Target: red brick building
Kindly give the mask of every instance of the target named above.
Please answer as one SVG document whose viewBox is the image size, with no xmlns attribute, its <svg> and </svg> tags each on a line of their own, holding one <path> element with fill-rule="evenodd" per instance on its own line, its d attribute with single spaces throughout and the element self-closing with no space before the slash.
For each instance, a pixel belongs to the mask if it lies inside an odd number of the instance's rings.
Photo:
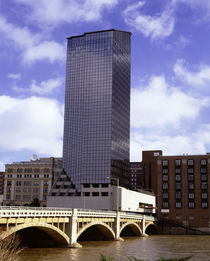
<svg viewBox="0 0 210 261">
<path fill-rule="evenodd" d="M 179 223 L 187 227 L 198 228 L 207 232 L 210 232 L 210 204 L 209 200 L 210 196 L 210 154 L 200 155 L 162 156 L 162 151 L 156 150 L 158 151 L 143 151 L 142 156 L 142 163 L 145 167 L 145 188 L 150 189 L 156 194 L 157 208 L 157 213 L 159 218 L 166 218 L 175 223 Z"/>
</svg>

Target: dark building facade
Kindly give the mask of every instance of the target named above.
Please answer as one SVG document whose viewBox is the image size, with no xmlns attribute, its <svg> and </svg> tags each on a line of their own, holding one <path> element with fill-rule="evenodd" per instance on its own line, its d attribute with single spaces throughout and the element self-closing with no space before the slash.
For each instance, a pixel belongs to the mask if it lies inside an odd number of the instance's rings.
<svg viewBox="0 0 210 261">
<path fill-rule="evenodd" d="M 130 188 L 133 190 L 139 190 L 144 188 L 145 181 L 144 168 L 143 164 L 140 162 L 130 162 L 130 176 L 129 174 L 130 182 Z"/>
<path fill-rule="evenodd" d="M 110 183 L 114 180 L 119 180 L 120 185 L 129 186 L 128 176 L 129 168 L 129 151 L 130 129 L 130 39 L 131 33 L 112 29 L 110 30 L 91 32 L 81 35 L 68 38 L 65 105 L 64 128 L 63 163 L 64 169 L 79 192 L 80 190 L 80 184 Z"/>
<path fill-rule="evenodd" d="M 3 195 L 4 193 L 4 180 L 5 172 L 0 172 L 0 195 Z"/>
<path fill-rule="evenodd" d="M 145 172 L 146 176 L 146 189 L 150 188 L 155 193 L 158 209 L 157 213 L 159 218 L 168 219 L 176 226 L 179 224 L 189 228 L 196 228 L 210 233 L 210 197 L 209 193 L 210 189 L 210 154 L 198 155 L 183 155 L 163 156 L 161 151 L 143 151 L 143 161 L 148 167 L 150 163 L 151 172 L 147 171 Z M 177 227 L 174 231 L 177 232 Z"/>
</svg>

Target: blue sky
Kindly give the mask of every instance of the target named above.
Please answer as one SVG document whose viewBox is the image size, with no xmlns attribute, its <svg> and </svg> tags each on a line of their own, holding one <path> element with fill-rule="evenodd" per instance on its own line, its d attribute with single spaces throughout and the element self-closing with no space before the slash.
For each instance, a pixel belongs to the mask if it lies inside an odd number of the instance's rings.
<svg viewBox="0 0 210 261">
<path fill-rule="evenodd" d="M 65 81 L 66 37 L 90 31 L 101 30 L 113 28 L 132 32 L 131 69 L 131 140 L 130 157 L 131 161 L 141 161 L 141 150 L 162 149 L 165 154 L 200 154 L 210 151 L 210 90 L 210 1 L 206 0 L 98 0 L 0 0 L 0 132 L 0 169 L 4 169 L 4 164 L 16 161 L 29 160 L 32 154 L 36 154 L 40 157 L 45 156 L 62 156 L 63 120 Z"/>
</svg>

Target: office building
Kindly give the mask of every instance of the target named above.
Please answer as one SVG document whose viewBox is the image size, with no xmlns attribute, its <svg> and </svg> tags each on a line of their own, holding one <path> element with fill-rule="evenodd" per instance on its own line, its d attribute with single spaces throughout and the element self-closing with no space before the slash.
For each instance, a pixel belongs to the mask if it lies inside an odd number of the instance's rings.
<svg viewBox="0 0 210 261">
<path fill-rule="evenodd" d="M 155 192 L 158 210 L 157 212 L 159 219 L 168 219 L 176 227 L 174 232 L 176 233 L 180 223 L 180 226 L 190 229 L 195 228 L 202 231 L 210 232 L 210 208 L 209 201 L 210 197 L 209 193 L 210 189 L 210 154 L 198 155 L 183 155 L 163 156 L 161 151 L 143 151 L 142 156 L 142 163 L 146 166 L 145 170 L 146 182 L 146 189 L 150 189 Z"/>
<path fill-rule="evenodd" d="M 59 169 L 61 159 L 61 158 L 52 158 L 48 158 L 32 159 L 31 161 L 17 162 L 10 164 L 6 164 L 5 167 L 4 195 L 3 202 L 4 205 L 30 205 L 35 200 L 36 204 L 38 201 L 41 206 L 46 206 L 46 202 L 47 196 L 52 186 L 53 180 L 53 176 L 58 174 L 59 170 L 60 170 L 59 176 L 63 168 Z"/>
<path fill-rule="evenodd" d="M 81 184 L 109 184 L 113 182 L 128 187 L 129 185 L 128 175 L 129 171 L 129 151 L 130 129 L 130 39 L 131 33 L 129 32 L 111 29 L 102 31 L 90 32 L 68 38 L 67 55 L 66 85 L 64 127 L 63 160 L 63 166 L 65 171 L 70 178 L 77 191 L 81 193 Z"/>
</svg>

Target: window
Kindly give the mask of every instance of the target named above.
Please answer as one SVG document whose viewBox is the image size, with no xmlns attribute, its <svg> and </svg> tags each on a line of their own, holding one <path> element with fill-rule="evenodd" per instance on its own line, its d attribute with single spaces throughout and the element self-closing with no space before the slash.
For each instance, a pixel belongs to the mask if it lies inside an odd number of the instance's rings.
<svg viewBox="0 0 210 261">
<path fill-rule="evenodd" d="M 182 173 L 181 172 L 181 169 L 175 169 L 175 173 L 178 174 Z"/>
<path fill-rule="evenodd" d="M 33 193 L 38 193 L 39 192 L 39 188 L 33 188 Z"/>
<path fill-rule="evenodd" d="M 31 195 L 23 195 L 23 200 L 27 200 L 27 201 L 31 200 Z"/>
<path fill-rule="evenodd" d="M 177 174 L 179 175 L 176 175 L 176 181 L 181 181 L 181 175 Z"/>
<path fill-rule="evenodd" d="M 207 163 L 206 159 L 201 159 L 201 165 L 206 165 Z"/>
<path fill-rule="evenodd" d="M 180 190 L 181 188 L 181 183 L 176 183 L 176 190 Z"/>
<path fill-rule="evenodd" d="M 168 175 L 163 175 L 163 181 L 168 181 Z"/>
<path fill-rule="evenodd" d="M 108 192 L 101 192 L 101 196 L 108 196 Z"/>
<path fill-rule="evenodd" d="M 192 168 L 188 168 L 188 173 L 193 174 L 194 173 L 194 169 Z"/>
<path fill-rule="evenodd" d="M 162 162 L 162 166 L 168 166 L 168 160 L 163 160 Z"/>
<path fill-rule="evenodd" d="M 16 195 L 16 200 L 21 200 L 21 195 Z"/>
<path fill-rule="evenodd" d="M 182 203 L 180 202 L 176 202 L 176 208 L 181 208 L 182 207 Z"/>
<path fill-rule="evenodd" d="M 9 169 L 11 168 L 7 169 L 8 174 L 9 173 L 13 173 L 13 169 Z"/>
<path fill-rule="evenodd" d="M 208 203 L 206 202 L 202 202 L 201 205 L 202 208 L 208 208 Z"/>
<path fill-rule="evenodd" d="M 163 189 L 168 189 L 168 183 L 163 183 Z"/>
<path fill-rule="evenodd" d="M 175 166 L 181 166 L 181 161 L 182 160 L 179 159 L 175 160 Z"/>
<path fill-rule="evenodd" d="M 201 180 L 203 181 L 207 181 L 207 176 L 208 175 L 204 174 L 202 175 L 201 176 Z"/>
<path fill-rule="evenodd" d="M 22 182 L 20 181 L 16 181 L 16 186 L 21 186 Z"/>
<path fill-rule="evenodd" d="M 163 169 L 162 172 L 164 174 L 168 174 L 168 169 Z"/>
<path fill-rule="evenodd" d="M 39 182 L 38 181 L 34 181 L 34 186 L 39 186 Z"/>
<path fill-rule="evenodd" d="M 188 183 L 188 188 L 190 189 L 194 189 L 194 183 Z"/>
<path fill-rule="evenodd" d="M 92 192 L 92 196 L 99 196 L 99 192 Z"/>
<path fill-rule="evenodd" d="M 188 166 L 193 166 L 194 165 L 194 161 L 191 159 L 189 159 L 188 162 Z"/>
<path fill-rule="evenodd" d="M 192 174 L 188 175 L 188 181 L 193 181 L 194 179 L 194 175 L 190 175 Z"/>
<path fill-rule="evenodd" d="M 164 199 L 168 199 L 168 193 L 163 193 L 163 197 Z"/>
<path fill-rule="evenodd" d="M 207 169 L 205 168 L 201 168 L 201 173 L 207 173 Z"/>
<path fill-rule="evenodd" d="M 47 186 L 48 186 L 49 182 L 48 181 L 44 181 L 44 185 Z"/>
<path fill-rule="evenodd" d="M 97 188 L 99 187 L 99 184 L 92 184 L 92 187 Z"/>
<path fill-rule="evenodd" d="M 11 195 L 10 194 L 8 195 L 7 193 L 6 198 L 6 200 L 10 200 L 11 199 Z"/>
<path fill-rule="evenodd" d="M 31 188 L 23 188 L 23 192 L 28 193 L 32 192 L 31 191 Z"/>
<path fill-rule="evenodd" d="M 202 199 L 207 199 L 207 193 L 202 193 L 201 195 Z"/>
<path fill-rule="evenodd" d="M 189 208 L 194 208 L 195 206 L 194 202 L 189 202 L 188 204 Z"/>
<path fill-rule="evenodd" d="M 17 171 L 18 173 L 22 173 L 23 169 L 22 171 L 22 168 L 18 168 Z"/>
<path fill-rule="evenodd" d="M 21 192 L 21 188 L 17 187 L 16 190 L 16 192 Z"/>
<path fill-rule="evenodd" d="M 24 181 L 24 186 L 31 186 L 31 181 Z"/>
<path fill-rule="evenodd" d="M 207 189 L 208 187 L 207 182 L 202 182 L 201 185 L 202 190 L 203 189 Z"/>
<path fill-rule="evenodd" d="M 176 192 L 176 199 L 181 199 L 181 192 Z"/>
<path fill-rule="evenodd" d="M 188 199 L 194 199 L 194 193 L 189 193 L 188 197 L 190 198 Z"/>
<path fill-rule="evenodd" d="M 168 202 L 163 202 L 163 208 L 168 208 L 169 206 Z"/>
<path fill-rule="evenodd" d="M 7 186 L 11 186 L 12 185 L 12 181 L 7 181 Z"/>
<path fill-rule="evenodd" d="M 49 174 L 44 174 L 44 178 L 49 178 Z"/>
<path fill-rule="evenodd" d="M 48 188 L 44 188 L 43 191 L 45 193 L 49 192 L 48 191 Z"/>
</svg>

